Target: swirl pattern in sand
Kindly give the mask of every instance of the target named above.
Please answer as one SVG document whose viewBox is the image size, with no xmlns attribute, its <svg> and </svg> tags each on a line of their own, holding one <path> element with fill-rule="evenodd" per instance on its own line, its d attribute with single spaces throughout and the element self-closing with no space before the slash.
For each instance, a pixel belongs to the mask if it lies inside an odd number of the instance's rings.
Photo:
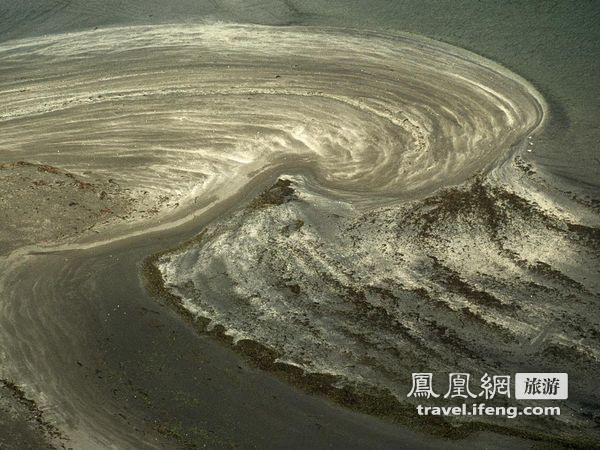
<svg viewBox="0 0 600 450">
<path fill-rule="evenodd" d="M 549 196 L 544 198 L 510 151 L 540 127 L 546 116 L 546 103 L 531 85 L 505 68 L 464 50 L 408 34 L 392 35 L 333 29 L 223 25 L 166 25 L 107 29 L 8 42 L 0 45 L 0 132 L 3 150 L 13 158 L 60 167 L 83 183 L 88 172 L 133 192 L 134 197 L 151 197 L 171 218 L 164 229 L 212 206 L 223 213 L 225 201 L 267 178 L 282 177 L 273 188 L 211 224 L 200 237 L 178 250 L 164 252 L 151 261 L 163 293 L 168 290 L 194 318 L 203 317 L 239 342 L 255 341 L 272 351 L 279 361 L 305 372 L 328 374 L 345 386 L 382 390 L 403 401 L 411 371 L 477 371 L 496 374 L 555 369 L 561 360 L 567 360 L 572 373 L 599 375 L 597 318 L 585 313 L 597 304 L 598 231 L 576 222 L 574 208 L 559 215 Z M 23 311 L 19 329 L 34 332 L 38 322 L 59 328 L 24 339 L 7 331 L 1 338 L 10 352 L 26 354 L 63 347 L 72 323 L 60 320 L 62 286 L 86 278 L 92 269 L 73 274 L 56 263 L 43 281 L 55 304 L 44 300 L 40 283 L 24 308 L 14 287 L 8 309 Z M 568 410 L 555 422 L 589 429 L 597 392 L 575 375 Z M 71 399 L 70 417 L 89 417 L 90 429 L 101 422 L 86 412 L 97 410 L 85 389 Z M 63 369 L 59 362 L 41 372 L 22 364 L 18 376 L 34 385 Z M 3 286 L 15 286 L 25 263 L 14 252 L 11 271 L 5 270 Z M 86 353 L 84 345 L 72 341 L 69 353 Z M 65 388 L 58 385 L 49 395 L 57 402 Z M 81 297 L 93 291 L 101 307 L 104 292 L 89 288 Z M 102 264 L 112 265 L 112 253 Z M 529 189 L 531 202 L 521 196 Z"/>
<path fill-rule="evenodd" d="M 457 183 L 486 167 L 541 122 L 544 101 L 528 83 L 497 65 L 459 49 L 411 35 L 384 35 L 333 30 L 222 25 L 174 26 L 116 28 L 10 42 L 0 46 L 0 128 L 3 150 L 19 159 L 43 161 L 76 172 L 106 173 L 123 185 L 182 202 L 197 198 L 220 198 L 243 187 L 249 178 L 272 167 L 305 168 L 313 176 L 315 187 L 361 202 L 372 203 L 429 193 L 441 186 Z"/>
</svg>

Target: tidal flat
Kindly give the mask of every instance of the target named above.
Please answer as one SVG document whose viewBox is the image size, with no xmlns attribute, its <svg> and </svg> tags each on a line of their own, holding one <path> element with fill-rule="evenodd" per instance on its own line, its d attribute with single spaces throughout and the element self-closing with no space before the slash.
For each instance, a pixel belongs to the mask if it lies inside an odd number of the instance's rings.
<svg viewBox="0 0 600 450">
<path fill-rule="evenodd" d="M 98 2 L 37 0 L 0 5 L 0 445 L 4 448 L 470 448 L 592 447 L 598 444 L 599 299 L 598 266 L 600 243 L 597 141 L 599 10 L 592 1 L 570 6 L 563 2 L 455 2 L 269 1 L 256 5 L 228 2 Z M 569 396 L 557 417 L 420 418 L 408 393 L 414 372 L 435 372 L 434 390 L 443 395 L 447 372 L 470 372 L 473 377 L 531 372 L 569 372 Z M 440 398 L 427 404 L 446 405 Z"/>
</svg>

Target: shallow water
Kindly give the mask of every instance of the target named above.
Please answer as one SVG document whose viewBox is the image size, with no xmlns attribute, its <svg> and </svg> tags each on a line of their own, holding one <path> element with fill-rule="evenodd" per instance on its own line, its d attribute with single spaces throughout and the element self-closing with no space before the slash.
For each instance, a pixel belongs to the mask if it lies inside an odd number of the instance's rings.
<svg viewBox="0 0 600 450">
<path fill-rule="evenodd" d="M 162 2 L 133 0 L 128 2 L 112 1 L 97 3 L 82 1 L 52 1 L 37 0 L 24 2 L 3 2 L 0 11 L 0 40 L 119 24 L 162 23 L 208 21 L 278 25 L 300 24 L 414 32 L 471 50 L 506 66 L 533 83 L 552 105 L 552 125 L 534 146 L 534 150 L 528 157 L 561 179 L 552 183 L 568 182 L 570 189 L 586 189 L 588 195 L 597 196 L 600 165 L 597 155 L 600 132 L 596 122 L 599 115 L 600 64 L 597 57 L 600 52 L 600 7 L 596 1 L 564 2 L 559 0 L 538 2 L 518 1 L 499 3 L 495 1 L 421 1 L 395 2 L 386 0 L 284 1 L 265 1 L 252 5 L 233 0 L 203 2 L 180 0 L 169 3 L 168 7 Z"/>
<path fill-rule="evenodd" d="M 159 218 L 137 224 L 142 237 L 115 244 L 128 264 L 112 264 L 113 254 L 82 253 L 60 268 L 62 246 L 50 257 L 25 248 L 2 260 L 2 376 L 18 379 L 72 440 L 99 447 L 111 441 L 152 445 L 146 415 L 165 392 L 149 387 L 160 378 L 179 385 L 181 396 L 198 395 L 187 375 L 141 375 L 123 365 L 153 332 L 129 329 L 120 303 L 148 305 L 132 275 L 113 287 L 110 280 L 151 251 L 171 246 L 200 230 L 191 222 L 160 245 L 142 233 L 186 222 L 191 211 L 202 226 L 215 216 L 202 241 L 163 257 L 158 264 L 171 291 L 181 297 L 185 308 L 220 325 L 236 339 L 253 339 L 278 351 L 281 360 L 311 372 L 334 374 L 347 386 L 384 388 L 403 399 L 411 372 L 423 370 L 503 373 L 526 370 L 568 371 L 572 378 L 571 398 L 551 429 L 562 438 L 598 437 L 594 414 L 597 404 L 598 361 L 598 162 L 599 10 L 596 2 L 362 2 L 267 1 L 253 6 L 231 0 L 208 2 L 89 2 L 77 1 L 4 2 L 0 9 L 0 151 L 3 160 L 28 160 L 112 179 L 138 196 L 150 196 L 165 205 Z M 99 365 L 113 372 L 111 383 L 126 391 L 125 372 L 147 389 L 146 405 L 136 403 L 133 421 L 144 433 L 116 427 L 114 417 L 128 402 L 114 395 L 101 409 L 96 406 L 111 390 L 105 380 L 87 385 L 88 372 L 60 372 L 74 354 L 87 366 Z M 277 191 L 252 200 L 242 194 L 279 176 L 291 181 L 289 196 Z M 226 357 L 214 371 L 228 383 L 239 381 L 228 373 L 235 364 Z M 547 423 L 530 420 L 515 425 L 546 433 Z M 171 398 L 163 407 L 176 418 L 182 401 Z M 57 312 L 78 298 L 78 307 L 61 319 Z M 108 241 L 132 230 L 125 227 L 97 238 Z M 455 47 L 399 32 L 409 31 L 459 46 Z M 155 343 L 167 364 L 174 350 Z M 129 352 L 98 341 L 115 337 Z M 68 356 L 57 351 L 70 334 Z M 23 277 L 27 263 L 41 271 Z M 211 420 L 192 408 L 189 416 Z M 199 348 L 209 348 L 183 332 Z M 109 274 L 94 282 L 95 271 Z M 258 434 L 247 439 L 264 445 Z M 298 414 L 319 409 L 312 404 Z M 127 302 L 125 291 L 139 300 Z"/>
</svg>

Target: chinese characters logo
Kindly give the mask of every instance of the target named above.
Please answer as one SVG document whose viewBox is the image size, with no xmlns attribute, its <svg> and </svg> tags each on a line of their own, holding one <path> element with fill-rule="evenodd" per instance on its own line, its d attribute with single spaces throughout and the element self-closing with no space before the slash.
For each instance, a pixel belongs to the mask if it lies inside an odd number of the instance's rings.
<svg viewBox="0 0 600 450">
<path fill-rule="evenodd" d="M 481 377 L 479 385 L 480 391 L 475 393 L 471 390 L 471 376 L 467 373 L 450 373 L 448 377 L 448 391 L 443 395 L 443 399 L 461 398 L 465 399 L 482 397 L 488 400 L 501 396 L 511 399 L 511 375 L 490 375 L 486 373 Z M 515 378 L 515 399 L 566 399 L 568 395 L 568 373 L 516 373 Z M 412 373 L 412 388 L 407 396 L 418 398 L 437 398 L 441 395 L 435 392 L 433 386 L 433 373 Z"/>
</svg>

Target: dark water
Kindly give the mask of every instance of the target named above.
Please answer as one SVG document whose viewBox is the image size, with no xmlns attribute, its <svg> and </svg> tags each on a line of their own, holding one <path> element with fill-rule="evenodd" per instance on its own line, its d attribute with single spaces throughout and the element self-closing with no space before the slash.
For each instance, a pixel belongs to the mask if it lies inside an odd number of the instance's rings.
<svg viewBox="0 0 600 450">
<path fill-rule="evenodd" d="M 599 313 L 598 308 L 599 97 L 600 9 L 599 2 L 522 2 L 266 1 L 253 4 L 239 1 L 69 1 L 0 2 L 0 154 L 5 159 L 27 159 L 64 167 L 76 172 L 90 169 L 160 195 L 166 192 L 185 198 L 191 190 L 212 201 L 218 218 L 202 241 L 161 260 L 160 267 L 173 292 L 183 297 L 185 308 L 224 326 L 232 336 L 253 339 L 278 350 L 283 361 L 310 371 L 342 376 L 347 384 L 382 387 L 403 399 L 411 371 L 471 371 L 503 374 L 529 370 L 570 372 L 573 392 L 562 417 L 551 425 L 555 435 L 565 439 L 598 438 Z M 179 421 L 193 439 L 227 447 L 222 438 L 268 446 L 269 414 L 249 418 L 264 394 L 231 400 L 256 384 L 293 402 L 300 398 L 267 376 L 245 384 L 230 353 L 198 338 L 173 315 L 163 313 L 154 333 L 152 320 L 144 318 L 142 328 L 129 328 L 129 316 L 152 301 L 144 296 L 135 269 L 142 257 L 193 236 L 200 228 L 191 226 L 157 243 L 140 239 L 115 245 L 115 250 L 66 255 L 37 256 L 26 250 L 1 260 L 3 373 L 18 379 L 74 441 L 100 447 L 109 443 L 156 445 L 146 413 L 133 414 L 127 428 L 117 416 L 130 408 Z M 219 204 L 221 192 L 240 193 L 249 182 L 281 176 L 291 181 L 289 199 L 271 193 L 232 212 Z M 307 400 L 291 419 L 279 418 L 272 445 L 284 445 L 297 432 L 305 433 L 320 404 Z M 420 437 L 364 419 L 366 438 L 357 447 L 418 443 Z M 222 384 L 195 390 L 196 346 L 211 355 L 210 375 L 223 378 Z M 413 32 L 466 49 L 486 58 L 404 37 L 392 33 Z M 85 367 L 102 367 L 111 380 L 96 371 L 94 383 L 86 384 L 93 370 L 61 372 L 63 365 L 73 363 L 71 354 Z M 362 419 L 327 410 L 327 420 L 346 430 Z M 184 401 L 206 395 L 217 417 Z M 344 30 L 322 30 L 324 26 L 392 32 L 381 35 Z M 233 419 L 228 413 L 215 388 L 237 406 Z M 144 371 L 146 339 L 157 355 Z M 272 28 L 236 28 L 221 23 L 276 25 Z M 536 432 L 547 432 L 548 421 L 526 422 Z M 112 30 L 105 27 L 154 24 L 176 25 Z M 215 424 L 220 428 L 214 441 L 200 436 Z M 133 400 L 110 392 L 112 387 L 136 393 Z M 310 443 L 336 443 L 336 435 L 330 433 Z M 170 346 L 168 327 L 185 343 Z M 178 373 L 157 373 L 177 360 Z M 194 430 L 194 420 L 202 420 L 207 429 Z M 238 421 L 242 424 L 228 435 L 227 425 Z M 97 31 L 56 37 L 58 32 Z M 37 37 L 23 46 L 14 39 Z M 284 431 L 291 421 L 297 424 L 294 433 Z M 435 191 L 469 179 L 460 187 Z M 485 167 L 482 177 L 470 178 Z"/>
</svg>

